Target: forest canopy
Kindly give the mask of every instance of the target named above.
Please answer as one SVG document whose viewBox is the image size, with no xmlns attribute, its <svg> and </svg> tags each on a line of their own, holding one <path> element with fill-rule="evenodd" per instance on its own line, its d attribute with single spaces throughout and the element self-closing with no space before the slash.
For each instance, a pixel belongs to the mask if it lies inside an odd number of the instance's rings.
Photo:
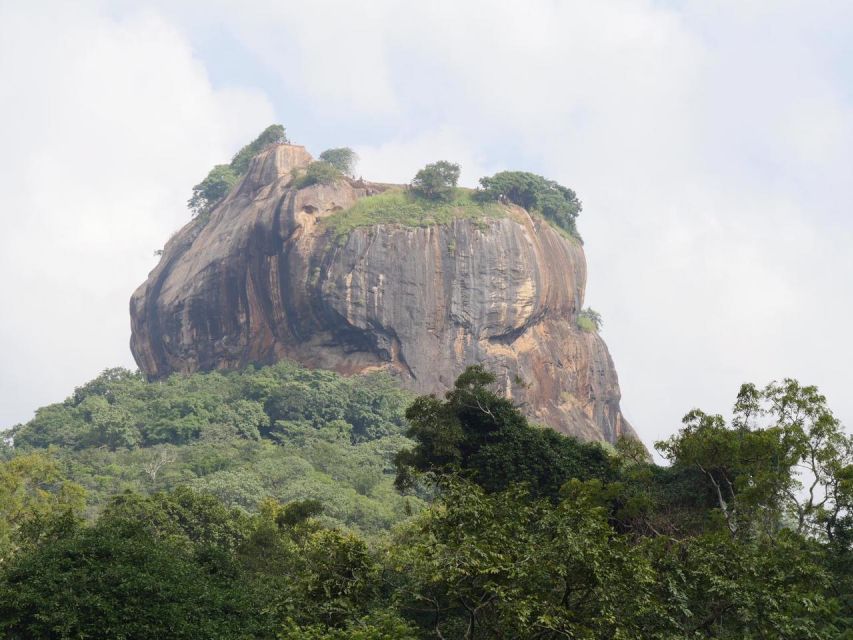
<svg viewBox="0 0 853 640">
<path fill-rule="evenodd" d="M 686 415 L 682 429 L 658 446 L 671 465 L 654 465 L 640 442 L 621 439 L 613 450 L 569 438 L 532 424 L 494 386 L 494 376 L 480 366 L 467 369 L 444 398 L 407 396 L 384 376 L 346 378 L 286 363 L 241 373 L 174 376 L 159 384 L 124 370 L 110 370 L 12 432 L 16 446 L 3 449 L 0 474 L 0 629 L 9 638 L 274 638 L 330 640 L 634 638 L 677 639 L 849 638 L 853 622 L 853 443 L 816 389 L 788 379 L 762 387 L 744 384 L 736 398 L 732 421 L 694 409 Z M 335 499 L 361 482 L 363 501 L 348 518 Z M 318 466 L 334 477 L 326 494 L 309 489 Z M 370 518 L 385 505 L 400 505 L 392 518 Z M 394 475 L 402 494 L 389 489 Z M 197 481 L 222 472 L 217 481 Z"/>
<path fill-rule="evenodd" d="M 274 366 L 231 373 L 200 373 L 187 376 L 177 375 L 152 383 L 137 372 L 113 368 L 78 389 L 64 402 L 39 408 L 33 420 L 10 431 L 17 452 L 49 450 L 66 477 L 86 489 L 88 513 L 96 513 L 115 493 L 127 490 L 146 493 L 168 490 L 184 485 L 214 494 L 227 505 L 252 511 L 263 498 L 273 497 L 280 500 L 317 499 L 324 501 L 326 522 L 371 531 L 386 529 L 420 500 L 401 496 L 393 490 L 394 454 L 406 445 L 404 411 L 412 396 L 383 374 L 347 378 L 327 371 L 309 370 L 289 361 Z"/>
</svg>

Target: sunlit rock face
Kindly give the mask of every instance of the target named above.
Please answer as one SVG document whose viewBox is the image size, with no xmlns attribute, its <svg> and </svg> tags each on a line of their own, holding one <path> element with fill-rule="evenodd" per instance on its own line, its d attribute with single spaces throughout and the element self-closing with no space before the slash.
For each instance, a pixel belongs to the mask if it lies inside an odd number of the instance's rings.
<svg viewBox="0 0 853 640">
<path fill-rule="evenodd" d="M 141 369 L 154 379 L 175 372 L 239 368 L 252 363 L 267 364 L 286 358 L 347 374 L 383 369 L 398 376 L 403 385 L 419 393 L 444 393 L 467 365 L 480 363 L 496 374 L 500 386 L 533 420 L 584 439 L 614 442 L 619 435 L 635 435 L 621 414 L 618 378 L 606 346 L 599 335 L 578 330 L 575 320 L 583 302 L 587 266 L 581 245 L 519 207 L 507 205 L 504 218 L 478 220 L 458 219 L 449 224 L 418 228 L 390 224 L 357 228 L 341 242 L 323 225 L 323 218 L 351 206 L 357 199 L 382 191 L 386 186 L 343 178 L 332 185 L 292 189 L 292 169 L 306 166 L 312 159 L 302 146 L 276 145 L 255 158 L 245 179 L 211 214 L 207 224 L 189 223 L 168 241 L 159 264 L 131 298 L 132 350 Z"/>
</svg>

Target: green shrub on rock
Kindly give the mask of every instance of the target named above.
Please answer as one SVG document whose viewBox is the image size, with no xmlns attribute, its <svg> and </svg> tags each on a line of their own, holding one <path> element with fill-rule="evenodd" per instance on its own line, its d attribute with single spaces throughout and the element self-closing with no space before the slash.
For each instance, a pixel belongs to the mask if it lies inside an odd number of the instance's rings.
<svg viewBox="0 0 853 640">
<path fill-rule="evenodd" d="M 343 176 L 342 172 L 332 163 L 321 160 L 312 162 L 306 167 L 304 171 L 299 170 L 295 172 L 294 178 L 292 184 L 293 188 L 300 189 L 317 184 L 330 185 Z"/>
<path fill-rule="evenodd" d="M 555 182 L 533 173 L 517 171 L 502 171 L 490 177 L 480 178 L 481 189 L 478 195 L 485 200 L 509 201 L 530 211 L 538 211 L 547 219 L 572 234 L 576 235 L 575 221 L 583 206 L 574 191 Z"/>
<path fill-rule="evenodd" d="M 603 325 L 601 314 L 591 308 L 588 307 L 579 312 L 576 322 L 579 329 L 592 333 L 597 333 Z"/>
<path fill-rule="evenodd" d="M 347 175 L 352 175 L 356 164 L 358 160 L 358 156 L 351 148 L 345 147 L 333 148 L 322 152 L 319 157 L 319 160 L 332 165 L 341 173 Z"/>
<path fill-rule="evenodd" d="M 412 191 L 419 196 L 431 200 L 448 202 L 453 199 L 454 190 L 457 185 L 460 173 L 460 165 L 446 161 L 440 161 L 426 165 L 423 169 L 418 171 L 411 183 Z"/>
</svg>

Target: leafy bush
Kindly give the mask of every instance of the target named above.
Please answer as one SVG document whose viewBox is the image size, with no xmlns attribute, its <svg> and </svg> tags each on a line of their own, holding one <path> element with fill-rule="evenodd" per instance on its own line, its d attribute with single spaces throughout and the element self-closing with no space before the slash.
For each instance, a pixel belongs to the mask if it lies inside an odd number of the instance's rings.
<svg viewBox="0 0 853 640">
<path fill-rule="evenodd" d="M 230 166 L 236 174 L 242 176 L 247 172 L 251 159 L 269 146 L 275 144 L 288 143 L 285 128 L 279 124 L 275 124 L 268 127 L 252 142 L 245 146 L 236 153 L 230 162 Z"/>
<path fill-rule="evenodd" d="M 334 148 L 324 151 L 320 154 L 319 159 L 332 165 L 341 173 L 345 175 L 352 175 L 356 163 L 358 159 L 357 154 L 351 149 L 346 146 L 341 148 Z"/>
<path fill-rule="evenodd" d="M 580 311 L 577 317 L 576 324 L 581 330 L 592 333 L 599 332 L 603 324 L 602 316 L 596 311 L 588 307 Z"/>
<path fill-rule="evenodd" d="M 310 163 L 304 170 L 296 169 L 294 174 L 294 178 L 291 186 L 297 189 L 301 189 L 316 184 L 322 184 L 326 185 L 331 184 L 342 177 L 342 172 L 334 165 L 323 160 Z"/>
<path fill-rule="evenodd" d="M 215 165 L 202 182 L 193 187 L 193 194 L 187 204 L 195 216 L 210 211 L 216 203 L 222 200 L 239 180 L 239 176 L 234 172 L 231 165 Z"/>
<path fill-rule="evenodd" d="M 571 234 L 576 235 L 575 221 L 582 207 L 574 191 L 553 181 L 532 173 L 516 171 L 504 171 L 489 177 L 480 178 L 481 190 L 478 195 L 485 200 L 506 200 L 531 211 L 539 211 L 543 216 Z"/>
<path fill-rule="evenodd" d="M 195 216 L 204 215 L 210 212 L 230 191 L 246 173 L 251 159 L 269 145 L 288 142 L 283 125 L 276 124 L 268 127 L 252 142 L 237 152 L 229 164 L 216 165 L 208 174 L 203 181 L 193 187 L 192 197 L 188 200 L 188 206 Z"/>
<path fill-rule="evenodd" d="M 430 200 L 449 202 L 453 199 L 454 190 L 457 185 L 460 173 L 460 165 L 444 161 L 438 162 L 426 165 L 423 169 L 419 170 L 412 181 L 411 185 L 413 192 L 417 195 Z"/>
</svg>

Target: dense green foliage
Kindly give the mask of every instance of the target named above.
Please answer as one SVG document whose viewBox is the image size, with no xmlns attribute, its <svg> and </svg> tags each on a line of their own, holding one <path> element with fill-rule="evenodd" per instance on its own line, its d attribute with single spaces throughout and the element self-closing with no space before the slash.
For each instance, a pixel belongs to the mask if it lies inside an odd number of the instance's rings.
<svg viewBox="0 0 853 640">
<path fill-rule="evenodd" d="M 334 148 L 323 151 L 319 156 L 319 160 L 327 163 L 333 166 L 341 173 L 345 175 L 352 175 L 356 164 L 358 160 L 358 155 L 350 148 L 344 146 L 339 148 Z"/>
<path fill-rule="evenodd" d="M 550 429 L 532 427 L 509 399 L 493 394 L 489 387 L 496 379 L 479 365 L 468 368 L 458 379 L 444 402 L 432 396 L 419 397 L 407 410 L 406 416 L 412 425 L 407 435 L 417 443 L 413 449 L 402 451 L 397 457 L 397 485 L 402 488 L 411 487 L 419 474 L 461 473 L 490 492 L 505 490 L 516 484 L 524 484 L 533 495 L 556 497 L 564 484 L 572 478 L 609 480 L 613 478 L 615 468 L 609 455 L 598 444 L 587 444 L 560 435 Z"/>
<path fill-rule="evenodd" d="M 188 200 L 188 206 L 195 215 L 205 215 L 230 192 L 233 187 L 247 172 L 251 159 L 269 145 L 288 142 L 283 125 L 275 124 L 268 127 L 252 142 L 245 146 L 236 153 L 229 164 L 222 164 L 214 166 L 203 181 L 193 187 L 192 197 Z"/>
<path fill-rule="evenodd" d="M 696 409 L 685 415 L 683 431 L 659 445 L 659 449 L 677 465 L 691 465 L 700 471 L 716 497 L 717 511 L 732 536 L 774 535 L 784 527 L 814 539 L 833 541 L 846 537 L 848 531 L 853 484 L 853 437 L 846 434 L 815 386 L 801 386 L 796 380 L 786 379 L 781 383 L 772 383 L 761 389 L 751 384 L 743 385 L 738 395 L 731 425 L 727 425 L 722 417 Z"/>
<path fill-rule="evenodd" d="M 530 211 L 537 211 L 560 228 L 573 235 L 577 235 L 575 220 L 583 208 L 574 191 L 555 182 L 533 173 L 516 171 L 504 171 L 489 177 L 480 178 L 481 190 L 479 194 L 483 199 L 511 202 Z"/>
<path fill-rule="evenodd" d="M 312 162 L 304 169 L 300 168 L 294 170 L 292 186 L 297 189 L 304 188 L 316 184 L 322 184 L 326 185 L 331 184 L 343 176 L 343 174 L 339 168 L 332 163 L 320 160 Z"/>
<path fill-rule="evenodd" d="M 63 477 L 55 460 L 36 453 L 18 455 L 4 464 L 0 463 L 0 565 L 4 558 L 14 555 L 17 551 L 50 535 L 50 524 L 81 510 L 84 503 L 84 492 L 82 488 Z"/>
<path fill-rule="evenodd" d="M 438 161 L 427 165 L 417 172 L 411 183 L 411 189 L 415 195 L 430 200 L 444 202 L 450 202 L 453 198 L 460 174 L 460 168 L 458 164 L 442 161 Z"/>
<path fill-rule="evenodd" d="M 577 325 L 581 330 L 593 333 L 600 331 L 603 324 L 602 316 L 596 311 L 588 307 L 578 312 Z"/>
<path fill-rule="evenodd" d="M 326 499 L 264 498 L 252 511 L 227 505 L 210 493 L 183 486 L 149 495 L 129 491 L 113 497 L 93 523 L 81 521 L 79 488 L 60 476 L 59 449 L 80 452 L 90 444 L 66 445 L 41 452 L 6 450 L 0 458 L 0 497 L 13 506 L 0 512 L 0 529 L 7 544 L 0 550 L 0 636 L 11 638 L 284 638 L 290 640 L 501 640 L 613 639 L 849 640 L 853 626 L 850 569 L 853 564 L 853 439 L 843 431 L 817 390 L 788 380 L 761 389 L 745 384 L 737 399 L 732 422 L 694 410 L 686 416 L 683 430 L 658 446 L 672 461 L 668 468 L 652 464 L 640 443 L 621 440 L 614 452 L 532 427 L 505 398 L 491 390 L 492 376 L 477 366 L 462 374 L 444 400 L 422 396 L 408 407 L 411 448 L 396 459 L 402 485 L 418 492 L 433 491 L 432 504 L 398 523 L 388 535 L 363 536 L 328 520 Z M 226 394 L 240 387 L 246 402 L 258 402 L 271 423 L 241 437 L 249 443 L 308 438 L 311 427 L 274 430 L 273 423 L 329 424 L 330 412 L 348 416 L 350 448 L 373 442 L 351 407 L 371 408 L 399 427 L 382 401 L 393 389 L 376 392 L 377 378 L 346 380 L 285 365 L 243 374 L 183 377 L 199 388 L 181 388 L 196 403 L 202 391 Z M 50 413 L 73 412 L 93 396 L 128 411 L 142 381 L 115 370 L 85 386 Z M 16 437 L 49 438 L 46 423 L 18 428 Z M 309 400 L 294 381 L 323 395 L 342 394 L 342 403 Z M 255 424 L 253 411 L 244 410 L 245 424 Z M 139 429 L 137 439 L 144 446 L 147 431 Z"/>
<path fill-rule="evenodd" d="M 410 227 L 424 227 L 449 224 L 457 218 L 479 220 L 503 217 L 507 215 L 506 207 L 494 202 L 480 202 L 473 199 L 471 191 L 458 188 L 454 190 L 452 199 L 446 202 L 435 202 L 412 196 L 410 192 L 400 189 L 388 189 L 382 193 L 357 200 L 352 207 L 323 219 L 321 223 L 332 230 L 335 237 L 342 243 L 355 228 L 384 224 L 397 224 Z"/>
<path fill-rule="evenodd" d="M 383 530 L 404 516 L 407 500 L 393 492 L 393 455 L 407 444 L 403 411 L 410 398 L 385 375 L 345 378 L 330 372 L 308 370 L 287 361 L 271 367 L 228 374 L 213 373 L 171 377 L 157 382 L 146 382 L 141 374 L 112 368 L 77 390 L 64 402 L 39 409 L 33 420 L 12 430 L 17 451 L 45 450 L 48 446 L 67 478 L 86 488 L 90 514 L 121 490 L 145 492 L 167 490 L 184 484 L 216 495 L 226 504 L 252 510 L 264 496 L 286 501 L 313 498 L 324 502 L 326 521 L 372 531 Z"/>
<path fill-rule="evenodd" d="M 268 127 L 253 141 L 239 150 L 232 159 L 230 165 L 234 172 L 239 175 L 244 175 L 248 170 L 250 162 L 253 157 L 257 155 L 267 147 L 274 144 L 288 143 L 285 128 L 279 124 L 273 124 Z"/>
<path fill-rule="evenodd" d="M 225 197 L 239 180 L 240 176 L 228 164 L 221 164 L 213 167 L 203 181 L 193 187 L 193 194 L 187 204 L 195 216 L 209 212 L 213 206 Z"/>
</svg>

